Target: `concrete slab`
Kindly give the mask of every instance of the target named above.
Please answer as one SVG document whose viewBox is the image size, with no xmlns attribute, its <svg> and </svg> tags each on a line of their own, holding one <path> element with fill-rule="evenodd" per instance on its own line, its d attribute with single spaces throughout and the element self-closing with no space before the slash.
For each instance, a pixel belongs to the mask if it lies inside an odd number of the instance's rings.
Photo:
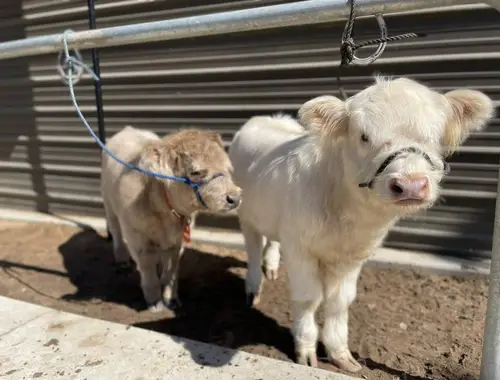
<svg viewBox="0 0 500 380">
<path fill-rule="evenodd" d="M 26 303 L 23 308 L 23 312 L 17 313 L 11 313 L 7 312 L 4 316 L 2 306 L 0 306 L 0 342 L 4 335 L 8 334 L 15 329 L 30 323 L 35 319 L 38 318 L 44 314 L 50 312 L 51 310 L 47 310 L 36 305 Z M 2 305 L 2 301 L 0 298 L 0 305 Z M 0 365 L 0 374 L 2 368 Z"/>
<path fill-rule="evenodd" d="M 193 341 L 174 337 L 142 329 L 71 314 L 3 297 L 0 297 L 0 376 L 12 380 L 30 379 L 107 380 L 167 380 L 230 380 L 238 379 L 245 380 L 275 379 L 300 380 L 314 379 L 321 380 L 354 380 L 354 378 L 322 370 L 276 360 Z"/>
<path fill-rule="evenodd" d="M 412 251 L 381 248 L 376 251 L 374 256 L 368 261 L 367 265 L 372 266 L 388 268 L 392 267 L 422 269 L 431 273 L 450 275 L 478 275 L 489 276 L 490 260 L 473 261 L 452 257 Z M 73 225 L 83 227 L 88 226 L 100 231 L 106 231 L 106 223 L 103 218 L 54 216 L 40 213 L 5 209 L 0 209 L 0 219 L 28 222 L 43 222 Z M 198 229 L 193 229 L 192 236 L 193 242 L 217 245 L 235 249 L 244 250 L 243 236 L 238 232 L 217 231 Z"/>
</svg>

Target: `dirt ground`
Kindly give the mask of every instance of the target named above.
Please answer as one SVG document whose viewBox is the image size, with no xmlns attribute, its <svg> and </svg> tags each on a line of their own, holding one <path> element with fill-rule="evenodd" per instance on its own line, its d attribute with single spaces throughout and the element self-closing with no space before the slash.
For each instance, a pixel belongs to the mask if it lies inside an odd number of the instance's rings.
<svg viewBox="0 0 500 380">
<path fill-rule="evenodd" d="M 125 274 L 115 272 L 110 244 L 94 231 L 54 225 L 1 222 L 0 228 L 0 294 L 6 296 L 71 312 L 216 344 L 287 361 L 293 360 L 293 344 L 289 329 L 291 322 L 286 277 L 283 272 L 277 282 L 266 282 L 261 302 L 257 309 L 247 309 L 244 304 L 245 256 L 243 252 L 210 246 L 194 245 L 183 256 L 180 292 L 183 309 L 175 314 L 168 312 L 157 314 L 146 311 L 136 272 Z M 358 377 L 370 380 L 478 380 L 487 290 L 486 280 L 426 275 L 407 270 L 387 270 L 364 268 L 360 279 L 357 299 L 350 312 L 350 348 L 365 366 Z M 320 367 L 336 372 L 335 367 L 323 361 Z M 320 347 L 320 357 L 325 357 Z"/>
</svg>

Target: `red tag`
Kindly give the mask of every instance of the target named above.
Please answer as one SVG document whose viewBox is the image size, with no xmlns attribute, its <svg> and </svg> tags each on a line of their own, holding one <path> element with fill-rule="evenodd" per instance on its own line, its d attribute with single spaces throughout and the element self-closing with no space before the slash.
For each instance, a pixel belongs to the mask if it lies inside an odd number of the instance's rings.
<svg viewBox="0 0 500 380">
<path fill-rule="evenodd" d="M 191 231 L 190 224 L 188 223 L 186 223 L 184 228 L 183 239 L 185 243 L 190 243 L 191 241 Z"/>
</svg>

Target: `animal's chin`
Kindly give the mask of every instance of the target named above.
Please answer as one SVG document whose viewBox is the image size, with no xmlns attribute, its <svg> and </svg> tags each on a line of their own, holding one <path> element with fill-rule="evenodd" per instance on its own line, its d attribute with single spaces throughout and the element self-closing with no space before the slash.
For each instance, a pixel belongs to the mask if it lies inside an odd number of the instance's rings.
<svg viewBox="0 0 500 380">
<path fill-rule="evenodd" d="M 395 204 L 401 206 L 419 206 L 423 205 L 428 202 L 426 200 L 414 199 L 406 199 L 402 200 L 399 200 L 395 201 Z"/>
<path fill-rule="evenodd" d="M 210 212 L 221 213 L 223 214 L 226 213 L 230 212 L 237 209 L 237 207 L 235 207 L 228 205 L 212 204 L 208 203 L 207 205 Z M 204 208 L 205 212 L 207 209 Z"/>
<path fill-rule="evenodd" d="M 404 199 L 400 200 L 396 200 L 393 204 L 398 207 L 407 210 L 414 210 L 419 209 L 426 208 L 430 207 L 431 203 L 432 203 L 430 199 Z"/>
</svg>

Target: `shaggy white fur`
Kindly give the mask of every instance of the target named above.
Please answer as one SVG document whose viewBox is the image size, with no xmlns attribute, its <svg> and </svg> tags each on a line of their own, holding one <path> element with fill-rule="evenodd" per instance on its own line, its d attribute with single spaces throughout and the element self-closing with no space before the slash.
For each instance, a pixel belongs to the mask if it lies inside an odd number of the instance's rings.
<svg viewBox="0 0 500 380">
<path fill-rule="evenodd" d="M 439 196 L 439 184 L 444 174 L 443 156 L 454 151 L 471 132 L 481 130 L 493 115 L 492 101 L 481 92 L 465 89 L 441 94 L 410 79 L 400 78 L 393 80 L 379 77 L 374 84 L 344 102 L 332 96 L 321 96 L 304 103 L 299 112 L 300 123 L 287 116 L 257 116 L 250 119 L 235 136 L 229 152 L 234 168 L 234 179 L 243 190 L 243 202 L 238 212 L 245 240 L 248 259 L 247 294 L 254 304 L 258 301 L 262 283 L 261 258 L 265 237 L 264 266 L 268 278 L 276 278 L 281 250 L 289 281 L 293 318 L 293 332 L 298 363 L 317 366 L 316 347 L 319 333 L 315 318 L 316 309 L 323 301 L 325 322 L 320 335 L 330 360 L 344 370 L 355 372 L 361 368 L 348 349 L 348 308 L 355 298 L 357 279 L 363 264 L 385 237 L 392 225 L 401 217 L 431 206 Z M 375 175 L 385 160 L 399 151 L 379 175 Z M 373 180 L 372 188 L 363 188 L 358 185 Z"/>
</svg>

